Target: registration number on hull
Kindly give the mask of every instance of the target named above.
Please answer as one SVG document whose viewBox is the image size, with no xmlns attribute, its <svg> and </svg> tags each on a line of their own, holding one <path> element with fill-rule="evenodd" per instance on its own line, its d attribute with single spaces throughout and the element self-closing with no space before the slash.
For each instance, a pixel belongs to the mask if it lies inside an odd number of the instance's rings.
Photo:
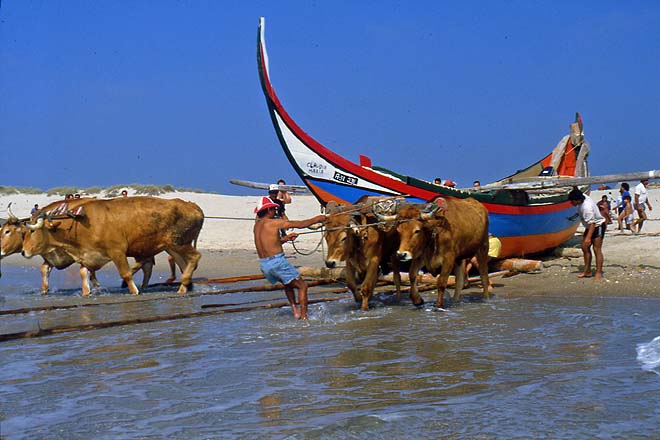
<svg viewBox="0 0 660 440">
<path fill-rule="evenodd" d="M 335 170 L 333 177 L 334 180 L 351 185 L 357 185 L 358 181 L 358 179 L 354 177 L 345 175 L 336 171 Z"/>
</svg>

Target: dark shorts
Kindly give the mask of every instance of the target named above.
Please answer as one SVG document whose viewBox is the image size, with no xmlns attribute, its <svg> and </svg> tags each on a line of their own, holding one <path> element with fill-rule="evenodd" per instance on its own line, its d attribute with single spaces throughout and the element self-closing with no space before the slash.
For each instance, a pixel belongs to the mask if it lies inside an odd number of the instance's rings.
<svg viewBox="0 0 660 440">
<path fill-rule="evenodd" d="M 603 239 L 605 235 L 606 229 L 606 225 L 604 222 L 602 225 L 595 227 L 594 231 L 592 235 L 592 239 L 599 236 Z M 587 233 L 588 229 L 586 227 L 585 230 L 583 234 L 583 237 L 585 237 Z"/>
<path fill-rule="evenodd" d="M 262 272 L 271 284 L 276 284 L 278 281 L 285 285 L 300 277 L 299 273 L 286 259 L 283 253 L 280 253 L 270 257 L 259 259 Z"/>
</svg>

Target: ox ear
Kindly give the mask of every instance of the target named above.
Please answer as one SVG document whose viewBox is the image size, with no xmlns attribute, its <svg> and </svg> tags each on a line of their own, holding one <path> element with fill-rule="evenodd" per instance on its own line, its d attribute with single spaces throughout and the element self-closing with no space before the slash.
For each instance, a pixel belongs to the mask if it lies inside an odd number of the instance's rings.
<svg viewBox="0 0 660 440">
<path fill-rule="evenodd" d="M 348 224 L 354 234 L 359 234 L 360 230 L 359 226 L 355 218 L 351 218 L 351 219 Z"/>
<path fill-rule="evenodd" d="M 337 202 L 333 200 L 332 200 L 328 202 L 325 207 L 325 212 L 328 213 L 332 213 L 337 211 L 339 206 Z"/>
</svg>

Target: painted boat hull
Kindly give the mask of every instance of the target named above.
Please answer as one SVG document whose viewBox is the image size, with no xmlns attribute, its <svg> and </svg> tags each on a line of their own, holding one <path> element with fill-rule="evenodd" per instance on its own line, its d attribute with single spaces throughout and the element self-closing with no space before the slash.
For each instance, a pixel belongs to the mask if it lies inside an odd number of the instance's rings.
<svg viewBox="0 0 660 440">
<path fill-rule="evenodd" d="M 423 203 L 440 196 L 462 198 L 473 197 L 482 202 L 489 212 L 489 232 L 501 240 L 503 246 L 499 257 L 526 256 L 551 249 L 565 242 L 573 236 L 578 225 L 576 210 L 567 199 L 567 192 L 530 198 L 525 191 L 500 190 L 496 189 L 475 193 L 440 186 L 372 166 L 369 159 L 362 157 L 359 164 L 348 160 L 322 145 L 300 128 L 283 108 L 271 84 L 264 35 L 263 18 L 259 24 L 257 55 L 259 74 L 269 113 L 281 145 L 290 162 L 303 182 L 323 206 L 331 200 L 341 204 L 352 204 L 364 196 L 380 196 L 405 197 L 407 201 Z M 501 182 L 511 181 L 522 176 L 537 176 L 551 164 L 566 177 L 586 173 L 586 161 L 580 162 L 581 145 L 572 145 L 573 138 L 566 136 L 562 140 L 565 148 L 558 153 L 553 152 L 536 163 L 505 178 Z M 582 153 L 589 150 L 586 140 Z"/>
</svg>

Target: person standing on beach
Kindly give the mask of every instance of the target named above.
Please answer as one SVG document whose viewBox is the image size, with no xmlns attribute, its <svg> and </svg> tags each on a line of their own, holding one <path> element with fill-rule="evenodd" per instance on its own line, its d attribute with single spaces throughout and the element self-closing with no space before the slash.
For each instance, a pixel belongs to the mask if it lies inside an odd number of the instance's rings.
<svg viewBox="0 0 660 440">
<path fill-rule="evenodd" d="M 630 230 L 634 233 L 634 229 L 630 226 L 633 224 L 634 216 L 634 212 L 632 206 L 632 201 L 631 197 L 628 192 L 624 197 L 625 208 L 621 216 L 623 216 L 626 226 L 626 230 Z"/>
<path fill-rule="evenodd" d="M 602 279 L 602 270 L 604 259 L 602 251 L 602 244 L 605 233 L 605 218 L 600 214 L 600 210 L 596 204 L 590 197 L 586 197 L 579 189 L 575 188 L 569 193 L 568 198 L 572 205 L 577 207 L 580 218 L 585 229 L 583 236 L 581 248 L 582 248 L 584 260 L 584 272 L 577 277 L 581 278 L 592 277 L 592 272 L 591 265 L 592 257 L 591 248 L 593 247 L 596 263 L 596 271 L 593 275 L 597 281 Z"/>
<path fill-rule="evenodd" d="M 612 224 L 612 221 L 610 215 L 611 205 L 608 199 L 608 195 L 602 195 L 601 201 L 598 202 L 597 205 L 601 214 L 605 219 L 606 220 L 605 224 L 607 225 Z"/>
<path fill-rule="evenodd" d="M 635 232 L 635 226 L 637 226 L 637 233 L 641 232 L 642 227 L 645 220 L 647 220 L 647 216 L 645 210 L 647 205 L 649 210 L 649 211 L 653 209 L 648 198 L 648 189 L 647 189 L 649 181 L 648 179 L 644 179 L 636 186 L 634 192 L 635 208 L 638 214 L 638 219 L 633 222 L 632 227 L 632 231 Z"/>
<path fill-rule="evenodd" d="M 286 211 L 285 206 L 285 202 L 278 197 L 280 192 L 279 189 L 279 185 L 275 184 L 270 184 L 268 191 L 268 198 L 279 206 L 276 213 L 276 218 L 282 218 L 288 221 L 285 211 Z"/>
<path fill-rule="evenodd" d="M 287 191 L 280 189 L 277 195 L 277 198 L 283 202 L 285 204 L 290 204 L 292 201 L 291 197 Z M 282 179 L 281 179 L 277 181 L 278 188 L 281 186 L 286 185 L 286 182 Z"/>
<path fill-rule="evenodd" d="M 620 194 L 616 201 L 618 228 L 621 231 L 623 231 L 622 222 L 626 218 L 627 214 L 623 214 L 626 209 L 626 202 L 623 197 L 627 195 L 630 196 L 629 190 L 629 186 L 627 182 L 623 182 L 620 187 L 619 192 Z"/>
<path fill-rule="evenodd" d="M 257 216 L 253 230 L 255 244 L 259 258 L 261 271 L 272 285 L 281 282 L 284 286 L 285 293 L 293 311 L 294 317 L 298 319 L 307 320 L 307 285 L 298 272 L 286 259 L 282 247 L 282 243 L 295 240 L 298 234 L 294 232 L 281 237 L 279 233 L 280 229 L 297 228 L 304 228 L 316 223 L 326 222 L 327 215 L 322 214 L 305 220 L 293 221 L 281 218 L 276 218 L 276 211 L 279 205 L 267 197 L 262 197 L 255 209 Z M 298 305 L 296 301 L 294 288 L 298 290 Z"/>
</svg>

